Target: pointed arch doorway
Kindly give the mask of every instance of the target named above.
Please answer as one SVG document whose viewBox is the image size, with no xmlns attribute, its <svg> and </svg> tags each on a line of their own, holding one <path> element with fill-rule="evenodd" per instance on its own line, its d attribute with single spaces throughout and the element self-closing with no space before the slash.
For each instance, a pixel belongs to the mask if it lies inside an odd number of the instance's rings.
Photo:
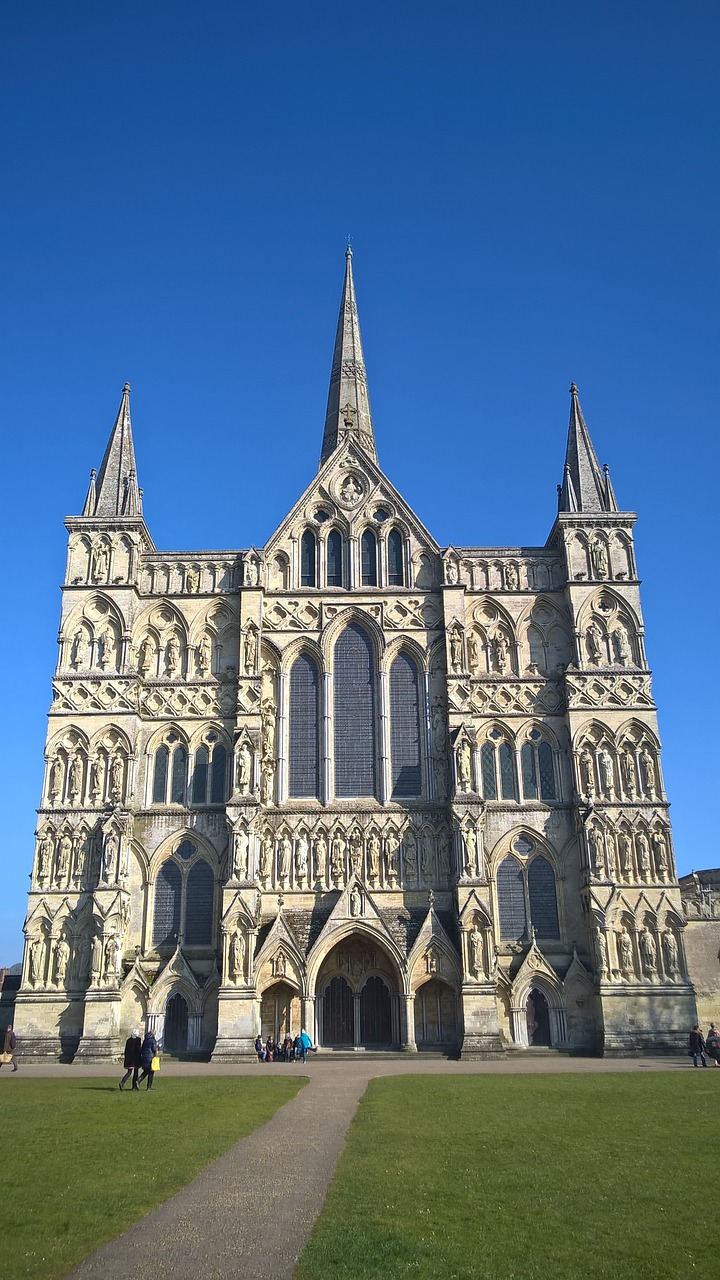
<svg viewBox="0 0 720 1280">
<path fill-rule="evenodd" d="M 383 949 L 363 937 L 356 936 L 339 943 L 326 957 L 318 973 L 316 1006 L 318 1043 L 329 1048 L 362 1049 L 386 1049 L 400 1046 L 400 1002 L 398 978 L 392 962 Z"/>
<path fill-rule="evenodd" d="M 181 992 L 177 992 L 168 999 L 166 1006 L 164 1026 L 164 1047 L 168 1053 L 185 1053 L 188 1046 L 188 1006 Z"/>
</svg>

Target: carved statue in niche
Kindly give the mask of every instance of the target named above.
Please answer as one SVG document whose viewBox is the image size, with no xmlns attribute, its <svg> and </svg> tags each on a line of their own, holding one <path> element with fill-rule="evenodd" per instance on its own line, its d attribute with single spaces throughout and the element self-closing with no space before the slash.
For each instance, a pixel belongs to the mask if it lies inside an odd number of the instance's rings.
<svg viewBox="0 0 720 1280">
<path fill-rule="evenodd" d="M 452 844 L 450 835 L 447 829 L 443 828 L 440 833 L 438 841 L 438 851 L 439 875 L 441 879 L 449 879 L 452 871 Z"/>
<path fill-rule="evenodd" d="M 316 884 L 323 884 L 325 880 L 327 861 L 328 845 L 324 834 L 321 830 L 315 839 L 313 848 L 314 870 L 314 879 Z"/>
<path fill-rule="evenodd" d="M 57 852 L 56 877 L 57 881 L 65 880 L 68 876 L 72 851 L 72 840 L 66 831 L 62 836 L 59 842 Z"/>
<path fill-rule="evenodd" d="M 422 837 L 421 854 L 422 878 L 426 885 L 434 883 L 435 877 L 435 837 L 427 828 Z"/>
<path fill-rule="evenodd" d="M 621 761 L 621 765 L 624 781 L 625 792 L 629 799 L 634 799 L 637 791 L 637 774 L 634 756 L 630 748 L 623 756 Z"/>
<path fill-rule="evenodd" d="M 459 584 L 459 568 L 457 560 L 451 556 L 447 556 L 443 561 L 445 584 L 453 586 Z"/>
<path fill-rule="evenodd" d="M 41 837 L 38 845 L 37 862 L 37 870 L 36 874 L 38 879 L 46 879 L 49 875 L 51 860 L 54 849 L 54 845 L 52 837 L 50 833 L 46 831 Z"/>
<path fill-rule="evenodd" d="M 678 950 L 676 941 L 673 932 L 669 930 L 662 934 L 662 945 L 663 959 L 666 972 L 671 977 L 675 977 L 679 976 Z"/>
<path fill-rule="evenodd" d="M 110 770 L 110 799 L 112 803 L 117 804 L 123 800 L 124 764 L 122 757 L 117 753 L 112 759 Z"/>
<path fill-rule="evenodd" d="M 591 550 L 591 559 L 595 577 L 598 579 L 607 579 L 609 572 L 609 565 L 607 549 L 605 543 L 600 538 L 593 542 Z"/>
<path fill-rule="evenodd" d="M 436 787 L 436 798 L 441 801 L 445 800 L 447 796 L 448 768 L 447 754 L 448 744 L 448 738 L 444 704 L 440 697 L 436 697 L 433 702 L 431 716 L 433 736 L 433 762 Z"/>
<path fill-rule="evenodd" d="M 346 842 L 341 833 L 338 832 L 333 838 L 331 843 L 330 860 L 331 879 L 337 888 L 344 879 L 345 871 L 345 862 Z"/>
<path fill-rule="evenodd" d="M 102 970 L 103 950 L 103 942 L 101 933 L 96 933 L 93 937 L 91 949 L 91 982 L 94 986 L 99 982 Z"/>
<path fill-rule="evenodd" d="M 356 883 L 350 893 L 350 914 L 354 917 L 358 917 L 362 915 L 363 904 L 361 891 Z"/>
<path fill-rule="evenodd" d="M 249 625 L 245 634 L 243 652 L 244 670 L 246 675 L 252 676 L 256 674 L 257 652 L 257 634 L 255 628 L 251 625 Z"/>
<path fill-rule="evenodd" d="M 200 573 L 194 567 L 187 567 L 185 574 L 185 589 L 188 594 L 198 594 L 200 585 Z"/>
<path fill-rule="evenodd" d="M 306 882 L 308 877 L 308 866 L 309 844 L 305 831 L 301 831 L 296 841 L 295 854 L 295 869 L 296 883 L 301 884 Z"/>
<path fill-rule="evenodd" d="M 45 956 L 45 941 L 42 934 L 37 934 L 30 943 L 30 976 L 33 986 L 37 986 L 42 980 Z"/>
<path fill-rule="evenodd" d="M 626 882 L 632 882 L 634 875 L 632 848 L 632 844 L 629 836 L 626 831 L 621 831 L 618 838 L 619 853 L 621 874 Z"/>
<path fill-rule="evenodd" d="M 356 506 L 363 496 L 363 491 L 359 482 L 356 477 L 350 474 L 343 481 L 340 490 L 340 496 L 343 502 L 349 506 Z"/>
<path fill-rule="evenodd" d="M 82 761 L 79 754 L 72 757 L 69 764 L 68 783 L 68 799 L 72 805 L 77 804 L 79 800 L 82 787 Z"/>
<path fill-rule="evenodd" d="M 374 884 L 379 880 L 380 873 L 381 851 L 381 845 L 379 837 L 376 831 L 372 831 L 368 843 L 368 869 L 370 882 Z"/>
<path fill-rule="evenodd" d="M 470 970 L 473 976 L 478 980 L 485 975 L 483 936 L 482 932 L 475 926 L 469 934 Z"/>
<path fill-rule="evenodd" d="M 668 878 L 669 867 L 667 842 L 664 833 L 656 830 L 652 835 L 651 841 L 657 872 L 659 877 L 664 880 Z"/>
<path fill-rule="evenodd" d="M 634 974 L 634 961 L 632 943 L 625 929 L 621 929 L 617 934 L 617 946 L 620 971 L 627 977 Z"/>
<path fill-rule="evenodd" d="M 585 638 L 589 662 L 593 665 L 600 665 L 603 655 L 602 649 L 603 641 L 603 633 L 598 623 L 593 620 L 586 629 Z"/>
<path fill-rule="evenodd" d="M 608 952 L 606 935 L 604 929 L 597 927 L 594 932 L 595 948 L 599 973 L 602 980 L 606 980 L 609 976 Z"/>
<path fill-rule="evenodd" d="M 606 853 L 608 876 L 610 880 L 614 882 L 617 876 L 616 838 L 614 832 L 608 827 L 605 832 Z"/>
<path fill-rule="evenodd" d="M 449 635 L 450 655 L 451 669 L 455 672 L 459 672 L 463 670 L 463 641 L 462 632 L 459 627 L 455 626 L 450 631 Z"/>
<path fill-rule="evenodd" d="M 642 830 L 636 833 L 635 840 L 639 873 L 641 879 L 648 881 L 651 876 L 651 865 L 649 845 L 647 837 Z"/>
<path fill-rule="evenodd" d="M 166 647 L 166 671 L 168 676 L 173 677 L 178 676 L 180 665 L 180 645 L 177 635 L 173 632 L 168 639 Z"/>
<path fill-rule="evenodd" d="M 579 768 L 582 792 L 590 799 L 595 793 L 595 771 L 593 755 L 586 745 L 580 756 Z"/>
<path fill-rule="evenodd" d="M 632 657 L 628 633 L 623 623 L 619 620 L 613 632 L 613 638 L 616 655 L 618 660 L 622 665 L 626 665 L 631 661 Z"/>
<path fill-rule="evenodd" d="M 350 865 L 352 873 L 359 876 L 362 874 L 362 858 L 363 854 L 362 841 L 362 833 L 357 827 L 352 830 L 349 839 L 349 845 Z"/>
<path fill-rule="evenodd" d="M 84 630 L 80 627 L 76 632 L 73 638 L 71 649 L 70 658 L 72 665 L 78 668 L 84 665 L 86 654 L 86 638 Z"/>
<path fill-rule="evenodd" d="M 405 881 L 406 885 L 417 881 L 418 877 L 418 856 L 417 839 L 413 828 L 409 827 L 404 834 L 402 846 L 402 855 L 404 867 Z"/>
<path fill-rule="evenodd" d="M 233 834 L 232 878 L 242 881 L 247 880 L 248 868 L 249 835 L 242 825 Z"/>
<path fill-rule="evenodd" d="M 244 937 L 239 930 L 235 930 L 232 936 L 229 952 L 229 967 L 231 980 L 235 983 L 242 982 L 244 975 L 245 947 Z"/>
<path fill-rule="evenodd" d="M 198 671 L 201 676 L 206 676 L 211 671 L 212 655 L 212 643 L 207 633 L 204 633 L 197 648 L 197 661 Z"/>
<path fill-rule="evenodd" d="M 472 752 L 470 744 L 467 738 L 462 738 L 456 749 L 457 778 L 458 782 L 458 790 L 462 792 L 470 792 L 472 789 Z"/>
<path fill-rule="evenodd" d="M 491 642 L 495 667 L 498 673 L 503 674 L 507 673 L 508 659 L 508 648 L 506 638 L 501 631 L 496 631 Z"/>
<path fill-rule="evenodd" d="M 114 876 L 119 845 L 118 835 L 112 829 L 106 836 L 103 844 L 102 855 L 102 871 L 101 869 L 102 880 L 106 883 L 110 883 Z"/>
<path fill-rule="evenodd" d="M 90 760 L 89 769 L 89 790 L 90 800 L 93 805 L 99 804 L 102 799 L 102 771 L 100 761 L 95 757 Z"/>
<path fill-rule="evenodd" d="M 479 665 L 479 651 L 477 638 L 474 632 L 471 631 L 468 635 L 467 640 L 467 647 L 468 667 L 471 673 L 477 672 Z"/>
<path fill-rule="evenodd" d="M 504 573 L 504 581 L 505 589 L 509 591 L 517 591 L 519 584 L 519 577 L 517 567 L 513 561 L 508 561 L 503 565 Z"/>
<path fill-rule="evenodd" d="M 476 878 L 478 874 L 478 846 L 477 833 L 474 826 L 467 826 L 463 833 L 464 855 L 464 873 L 466 877 L 472 878 Z"/>
<path fill-rule="evenodd" d="M 292 842 L 287 831 L 282 834 L 279 843 L 278 868 L 278 878 L 285 886 L 289 880 L 291 868 L 292 854 Z"/>
<path fill-rule="evenodd" d="M 281 950 L 275 957 L 273 963 L 273 976 L 277 978 L 284 978 L 286 975 L 286 961 L 284 953 Z"/>
<path fill-rule="evenodd" d="M 605 878 L 605 854 L 603 834 L 597 827 L 591 827 L 588 834 L 590 848 L 594 874 L 599 878 Z"/>
<path fill-rule="evenodd" d="M 104 962 L 103 977 L 106 982 L 112 983 L 117 981 L 119 974 L 121 947 L 120 939 L 117 934 L 113 932 L 108 937 L 105 942 L 104 951 Z"/>
<path fill-rule="evenodd" d="M 113 630 L 110 626 L 105 626 L 101 631 L 98 637 L 97 644 L 98 663 L 102 669 L 115 665 L 115 636 Z"/>
<path fill-rule="evenodd" d="M 645 793 L 650 799 L 654 799 L 656 794 L 656 776 L 655 763 L 651 752 L 645 743 L 640 752 L 640 764 L 642 772 Z"/>
<path fill-rule="evenodd" d="M 269 698 L 265 698 L 261 705 L 261 753 L 263 760 L 270 759 L 275 760 L 276 711 L 273 701 Z"/>
<path fill-rule="evenodd" d="M 152 667 L 155 655 L 155 647 L 152 638 L 146 634 L 141 644 L 138 655 L 138 672 L 145 678 Z"/>
<path fill-rule="evenodd" d="M 395 833 L 391 832 L 386 838 L 385 843 L 385 865 L 386 879 L 392 888 L 397 884 L 399 877 L 399 841 Z"/>
<path fill-rule="evenodd" d="M 60 936 L 55 952 L 55 985 L 60 986 L 65 983 L 70 955 L 70 948 L 64 936 Z"/>
<path fill-rule="evenodd" d="M 272 833 L 269 829 L 266 830 L 261 842 L 259 874 L 262 881 L 266 883 L 271 879 L 274 849 L 274 843 Z"/>
<path fill-rule="evenodd" d="M 256 587 L 259 582 L 259 567 L 257 557 L 251 553 L 247 553 L 243 558 L 243 585 L 247 587 Z"/>
<path fill-rule="evenodd" d="M 643 969 L 647 975 L 651 975 L 655 973 L 657 968 L 657 951 L 655 941 L 652 934 L 648 928 L 644 928 L 640 933 L 639 938 L 639 943 Z"/>
<path fill-rule="evenodd" d="M 96 582 L 103 582 L 107 581 L 109 570 L 110 554 L 109 549 L 104 542 L 97 542 L 93 547 L 91 557 L 91 573 L 92 579 Z"/>
<path fill-rule="evenodd" d="M 611 800 L 614 794 L 615 785 L 614 770 L 612 757 L 606 747 L 602 746 L 598 753 L 598 766 L 602 792 Z"/>
<path fill-rule="evenodd" d="M 274 786 L 275 764 L 273 758 L 267 758 L 263 760 L 261 767 L 261 799 L 263 804 L 268 805 L 272 805 L 274 798 Z"/>
<path fill-rule="evenodd" d="M 82 933 L 78 939 L 75 950 L 75 963 L 74 967 L 75 977 L 78 983 L 82 984 L 86 982 L 89 977 L 92 947 L 91 939 L 87 933 Z"/>
<path fill-rule="evenodd" d="M 64 772 L 62 760 L 57 756 L 52 759 L 49 778 L 49 794 L 53 804 L 62 791 Z"/>
<path fill-rule="evenodd" d="M 237 785 L 238 791 L 242 794 L 247 794 L 251 791 L 252 768 L 252 753 L 247 741 L 243 741 L 238 751 L 237 758 Z"/>
</svg>

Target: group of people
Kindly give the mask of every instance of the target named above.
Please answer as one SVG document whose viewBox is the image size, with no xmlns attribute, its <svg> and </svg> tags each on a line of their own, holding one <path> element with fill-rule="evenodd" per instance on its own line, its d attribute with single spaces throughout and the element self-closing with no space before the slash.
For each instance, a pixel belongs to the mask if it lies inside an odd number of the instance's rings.
<svg viewBox="0 0 720 1280">
<path fill-rule="evenodd" d="M 698 1067 L 698 1057 L 703 1067 L 707 1067 L 706 1055 L 714 1060 L 715 1067 L 720 1067 L 720 1032 L 715 1023 L 711 1022 L 707 1035 L 705 1038 L 697 1022 L 689 1034 L 689 1042 L 688 1055 L 692 1057 L 694 1067 Z"/>
<path fill-rule="evenodd" d="M 268 1062 L 279 1061 L 292 1062 L 300 1060 L 307 1063 L 307 1055 L 309 1051 L 317 1051 L 304 1027 L 294 1038 L 288 1033 L 282 1042 L 276 1041 L 274 1036 L 270 1034 L 264 1043 L 261 1035 L 257 1036 L 254 1047 L 260 1062 Z"/>
<path fill-rule="evenodd" d="M 134 1029 L 125 1044 L 123 1065 L 125 1069 L 125 1074 L 119 1084 L 119 1089 L 123 1091 L 128 1080 L 132 1075 L 132 1090 L 138 1090 L 141 1083 L 147 1079 L 146 1090 L 153 1088 L 153 1078 L 159 1066 L 159 1044 L 153 1032 L 148 1030 L 143 1039 L 138 1029 Z"/>
</svg>

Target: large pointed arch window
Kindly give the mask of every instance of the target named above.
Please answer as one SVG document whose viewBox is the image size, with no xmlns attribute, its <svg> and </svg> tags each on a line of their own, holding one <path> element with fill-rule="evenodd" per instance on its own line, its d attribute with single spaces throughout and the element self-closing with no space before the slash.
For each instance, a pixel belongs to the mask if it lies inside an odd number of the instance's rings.
<svg viewBox="0 0 720 1280">
<path fill-rule="evenodd" d="M 404 652 L 395 658 L 390 671 L 390 702 L 392 783 L 391 794 L 394 799 L 421 795 L 420 705 L 418 670 L 415 661 Z"/>
<path fill-rule="evenodd" d="M 328 534 L 326 545 L 326 581 L 328 587 L 341 587 L 345 586 L 344 575 L 344 552 L 342 535 L 339 530 L 335 529 Z"/>
<path fill-rule="evenodd" d="M 156 877 L 152 936 L 154 948 L 174 948 L 181 939 L 184 945 L 210 947 L 213 941 L 215 878 L 212 868 L 192 840 L 184 837 L 171 856 L 162 865 Z"/>
<path fill-rule="evenodd" d="M 306 530 L 303 534 L 301 540 L 301 587 L 316 587 L 316 575 L 317 547 L 315 535 L 311 530 Z"/>
<path fill-rule="evenodd" d="M 335 647 L 334 660 L 334 737 L 335 793 L 340 799 L 376 795 L 375 668 L 372 644 L 366 632 L 356 623 L 351 623 L 342 633 Z"/>
<path fill-rule="evenodd" d="M 366 586 L 377 586 L 377 542 L 374 532 L 367 528 L 363 533 L 361 539 L 361 585 Z"/>
<path fill-rule="evenodd" d="M 527 931 L 526 902 L 523 869 L 518 859 L 511 855 L 501 862 L 497 874 L 497 891 L 501 940 L 519 941 L 525 938 Z"/>
<path fill-rule="evenodd" d="M 319 704 L 320 682 L 317 664 L 308 654 L 301 654 L 292 666 L 290 674 L 289 759 L 289 795 L 293 798 L 319 798 L 320 766 L 319 729 Z"/>
<path fill-rule="evenodd" d="M 393 528 L 388 535 L 387 544 L 387 582 L 389 586 L 404 586 L 403 560 L 403 538 L 399 530 Z"/>
<path fill-rule="evenodd" d="M 497 873 L 497 894 L 501 941 L 527 941 L 533 928 L 539 939 L 559 940 L 560 931 L 555 872 L 547 858 L 540 853 L 526 861 L 525 853 L 533 854 L 532 843 L 522 836 L 513 845 L 521 854 L 521 858 L 509 853 L 500 864 Z"/>
</svg>

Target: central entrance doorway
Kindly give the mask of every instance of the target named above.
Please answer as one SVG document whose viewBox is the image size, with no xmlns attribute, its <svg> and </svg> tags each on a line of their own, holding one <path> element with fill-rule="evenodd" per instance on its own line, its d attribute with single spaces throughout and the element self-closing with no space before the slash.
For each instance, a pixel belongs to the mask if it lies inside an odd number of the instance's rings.
<svg viewBox="0 0 720 1280">
<path fill-rule="evenodd" d="M 383 948 L 363 938 L 354 937 L 339 943 L 327 956 L 318 974 L 316 1007 L 318 1043 L 331 1048 L 364 1048 L 385 1049 L 399 1046 L 401 1041 L 398 984 L 392 963 Z"/>
<path fill-rule="evenodd" d="M 177 992 L 167 1001 L 165 1014 L 164 1031 L 164 1047 L 170 1053 L 183 1053 L 187 1050 L 188 1038 L 188 1007 L 183 995 Z"/>
</svg>

